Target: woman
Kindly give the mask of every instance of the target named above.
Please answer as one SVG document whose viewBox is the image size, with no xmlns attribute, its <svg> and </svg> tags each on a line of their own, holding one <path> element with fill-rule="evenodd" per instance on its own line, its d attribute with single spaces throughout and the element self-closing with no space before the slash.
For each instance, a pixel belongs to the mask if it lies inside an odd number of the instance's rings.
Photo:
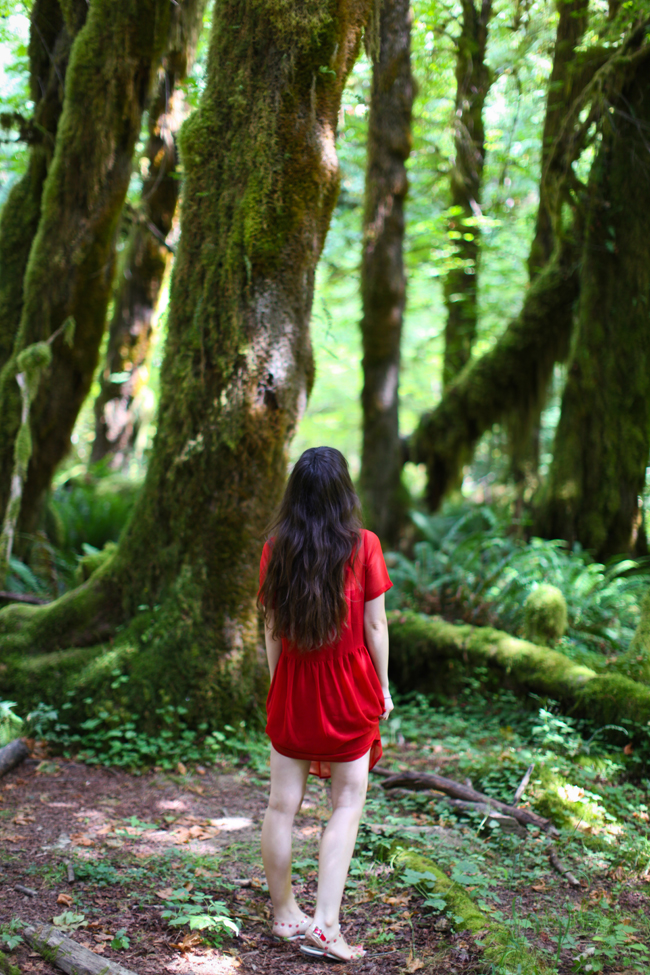
<svg viewBox="0 0 650 975">
<path fill-rule="evenodd" d="M 293 469 L 261 560 L 259 602 L 264 614 L 266 648 L 271 680 L 267 703 L 267 732 L 271 740 L 271 791 L 262 831 L 262 855 L 274 913 L 273 933 L 278 937 L 304 941 L 299 947 L 305 954 L 337 961 L 356 960 L 364 955 L 363 948 L 348 945 L 340 932 L 338 914 L 365 798 L 369 771 L 382 755 L 378 721 L 387 718 L 393 707 L 388 686 L 388 634 L 383 595 L 391 586 L 378 538 L 361 527 L 359 501 L 353 487 L 345 458 L 338 450 L 321 446 L 304 452 Z M 321 839 L 317 898 L 313 921 L 300 910 L 291 889 L 291 832 L 294 817 L 301 805 L 309 772 L 331 779 L 332 815 Z"/>
</svg>

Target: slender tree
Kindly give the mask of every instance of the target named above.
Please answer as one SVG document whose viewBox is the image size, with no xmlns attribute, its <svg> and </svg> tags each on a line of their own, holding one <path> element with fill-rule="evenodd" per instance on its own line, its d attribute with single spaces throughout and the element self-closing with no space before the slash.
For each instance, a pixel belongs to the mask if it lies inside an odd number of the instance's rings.
<svg viewBox="0 0 650 975">
<path fill-rule="evenodd" d="M 650 244 L 647 232 L 647 214 L 650 203 L 650 64 L 647 58 L 609 112 L 592 178 L 584 253 L 582 262 L 580 313 L 555 440 L 552 465 L 538 515 L 537 530 L 548 537 L 562 537 L 570 543 L 578 541 L 600 559 L 632 549 L 650 449 Z"/>
<path fill-rule="evenodd" d="M 477 329 L 477 294 L 480 248 L 480 208 L 485 149 L 483 114 L 484 103 L 490 87 L 492 75 L 486 61 L 489 24 L 492 12 L 492 0 L 481 0 L 480 5 L 471 0 L 462 0 L 461 32 L 457 42 L 454 129 L 455 160 L 450 172 L 452 212 L 448 227 L 455 240 L 455 266 L 450 269 L 445 279 L 444 292 L 447 313 L 443 367 L 443 388 L 447 387 L 469 360 Z"/>
<path fill-rule="evenodd" d="M 29 65 L 30 69 L 30 96 L 34 104 L 33 118 L 22 122 L 30 145 L 27 173 L 11 188 L 0 217 L 0 370 L 11 355 L 21 317 L 23 297 L 23 281 L 30 250 L 40 219 L 43 186 L 53 157 L 56 134 L 63 103 L 63 90 L 72 41 L 85 20 L 88 7 L 85 0 L 75 0 L 65 5 L 65 16 L 58 0 L 35 0 L 30 17 Z"/>
<path fill-rule="evenodd" d="M 363 440 L 360 485 L 367 523 L 388 544 L 395 545 L 403 513 L 401 478 L 402 458 L 398 420 L 398 392 L 401 330 L 406 291 L 406 279 L 403 259 L 404 201 L 407 189 L 406 163 L 411 147 L 410 122 L 414 91 L 410 62 L 410 32 L 411 14 L 408 0 L 383 0 L 380 18 L 380 48 L 374 66 L 369 120 L 363 255 L 361 277 L 363 305 L 362 330 L 364 385 L 362 395 L 363 421 Z"/>
<path fill-rule="evenodd" d="M 334 142 L 341 95 L 371 5 L 370 0 L 255 0 L 224 0 L 215 6 L 206 89 L 199 106 L 181 129 L 180 146 L 185 175 L 182 229 L 172 287 L 157 434 L 143 492 L 118 549 L 86 583 L 45 608 L 8 607 L 0 613 L 3 692 L 19 686 L 21 699 L 55 695 L 69 679 L 153 720 L 160 702 L 183 702 L 194 719 L 203 714 L 217 720 L 247 714 L 259 703 L 263 677 L 255 600 L 263 530 L 284 483 L 288 444 L 307 399 L 314 373 L 308 328 L 315 270 L 338 192 L 339 171 Z M 77 714 L 84 713 L 86 693 L 76 693 Z M 116 667 L 129 679 L 115 688 Z M 62 652 L 34 659 L 35 654 L 57 649 Z M 97 644 L 111 637 L 111 649 Z"/>
<path fill-rule="evenodd" d="M 100 391 L 95 401 L 95 432 L 91 460 L 95 462 L 109 455 L 118 467 L 131 450 L 137 431 L 134 400 L 142 383 L 142 370 L 148 353 L 153 323 L 163 280 L 172 253 L 165 241 L 172 228 L 179 190 L 176 138 L 184 113 L 183 91 L 177 86 L 186 76 L 193 62 L 206 0 L 187 0 L 173 8 L 169 42 L 159 70 L 157 86 L 148 108 L 148 138 L 143 157 L 147 166 L 140 207 L 132 216 L 132 224 L 119 271 L 119 279 L 109 330 L 106 363 L 100 378 Z"/>
</svg>

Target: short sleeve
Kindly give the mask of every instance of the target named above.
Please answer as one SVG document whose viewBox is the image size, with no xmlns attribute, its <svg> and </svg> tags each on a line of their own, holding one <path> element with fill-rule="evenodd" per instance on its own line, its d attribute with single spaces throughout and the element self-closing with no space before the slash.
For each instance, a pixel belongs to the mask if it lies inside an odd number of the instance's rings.
<svg viewBox="0 0 650 975">
<path fill-rule="evenodd" d="M 258 597 L 263 601 L 261 598 L 260 591 L 265 579 L 269 562 L 271 557 L 272 549 L 268 541 L 264 545 L 260 562 L 260 569 L 259 584 Z"/>
<path fill-rule="evenodd" d="M 388 574 L 379 539 L 374 533 L 366 530 L 364 534 L 365 578 L 364 599 L 365 603 L 376 598 L 393 586 Z"/>
</svg>

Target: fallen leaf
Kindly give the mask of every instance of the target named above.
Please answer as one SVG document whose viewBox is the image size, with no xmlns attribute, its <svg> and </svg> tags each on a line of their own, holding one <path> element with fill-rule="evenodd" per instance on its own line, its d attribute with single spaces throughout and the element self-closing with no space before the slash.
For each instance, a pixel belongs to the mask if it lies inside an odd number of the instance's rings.
<svg viewBox="0 0 650 975">
<path fill-rule="evenodd" d="M 100 954 L 104 953 L 106 949 L 107 945 L 103 943 L 99 943 L 94 945 L 93 950 L 95 953 Z"/>
<path fill-rule="evenodd" d="M 196 766 L 196 773 L 202 776 L 206 774 L 206 769 L 202 766 L 198 765 L 200 766 Z"/>
<path fill-rule="evenodd" d="M 187 787 L 187 791 L 199 795 L 203 795 L 205 791 L 203 786 L 198 785 L 191 785 Z"/>
<path fill-rule="evenodd" d="M 17 825 L 26 825 L 30 823 L 35 821 L 35 817 L 24 814 L 19 813 L 13 818 L 12 822 Z"/>
<path fill-rule="evenodd" d="M 406 971 L 409 973 L 413 973 L 423 968 L 424 968 L 424 962 L 420 959 L 414 956 L 412 952 L 409 952 L 409 957 L 406 964 Z"/>
<path fill-rule="evenodd" d="M 86 833 L 81 832 L 71 835 L 70 839 L 72 844 L 78 846 L 89 847 L 94 845 L 94 840 Z"/>
<path fill-rule="evenodd" d="M 10 843 L 16 843 L 28 840 L 28 837 L 23 835 L 18 834 L 8 835 L 3 838 Z"/>
<path fill-rule="evenodd" d="M 155 892 L 157 897 L 162 898 L 160 899 L 166 900 L 170 898 L 174 892 L 174 888 L 168 887 Z"/>
<path fill-rule="evenodd" d="M 71 895 L 64 893 L 60 893 L 57 897 L 56 903 L 65 906 L 69 907 L 73 905 L 73 898 Z"/>
<path fill-rule="evenodd" d="M 629 756 L 633 754 L 633 747 L 631 743 L 627 743 L 624 748 L 623 751 L 625 755 Z"/>
<path fill-rule="evenodd" d="M 187 769 L 183 762 L 178 762 L 177 767 L 177 772 L 182 775 L 186 775 L 187 773 Z"/>
<path fill-rule="evenodd" d="M 203 941 L 199 933 L 195 931 L 186 933 L 180 943 L 172 944 L 169 946 L 182 952 L 186 952 L 198 946 Z"/>
<path fill-rule="evenodd" d="M 203 877 L 210 878 L 214 876 L 213 872 L 207 870 L 201 867 L 197 867 L 194 872 L 195 877 Z"/>
</svg>

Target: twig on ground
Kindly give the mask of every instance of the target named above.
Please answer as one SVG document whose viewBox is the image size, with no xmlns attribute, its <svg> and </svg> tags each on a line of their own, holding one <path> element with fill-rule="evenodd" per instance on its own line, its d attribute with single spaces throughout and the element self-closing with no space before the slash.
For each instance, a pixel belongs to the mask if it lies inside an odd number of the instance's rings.
<svg viewBox="0 0 650 975">
<path fill-rule="evenodd" d="M 0 601 L 11 602 L 20 602 L 29 604 L 42 605 L 47 604 L 50 600 L 45 599 L 29 593 L 17 593 L 5 591 L 0 591 Z"/>
<path fill-rule="evenodd" d="M 17 766 L 27 758 L 29 754 L 29 750 L 23 739 L 16 739 L 0 749 L 0 777 L 4 775 Z"/>
<path fill-rule="evenodd" d="M 577 888 L 581 887 L 579 880 L 563 865 L 558 856 L 557 849 L 553 846 L 549 846 L 549 860 L 551 865 L 559 874 L 565 878 L 570 885 Z"/>
<path fill-rule="evenodd" d="M 76 878 L 73 867 L 69 861 L 64 861 L 66 869 L 67 877 L 67 881 L 70 883 L 74 883 Z"/>
<path fill-rule="evenodd" d="M 137 975 L 133 971 L 103 957 L 86 948 L 64 935 L 54 927 L 45 924 L 34 927 L 26 927 L 21 932 L 25 942 L 50 962 L 69 975 Z"/>
<path fill-rule="evenodd" d="M 516 806 L 521 798 L 529 782 L 532 773 L 534 769 L 534 763 L 531 763 L 528 768 L 515 792 L 512 805 Z"/>
<path fill-rule="evenodd" d="M 38 897 L 37 891 L 33 890 L 33 889 L 17 883 L 14 887 L 14 890 L 27 896 L 32 897 Z"/>
</svg>

